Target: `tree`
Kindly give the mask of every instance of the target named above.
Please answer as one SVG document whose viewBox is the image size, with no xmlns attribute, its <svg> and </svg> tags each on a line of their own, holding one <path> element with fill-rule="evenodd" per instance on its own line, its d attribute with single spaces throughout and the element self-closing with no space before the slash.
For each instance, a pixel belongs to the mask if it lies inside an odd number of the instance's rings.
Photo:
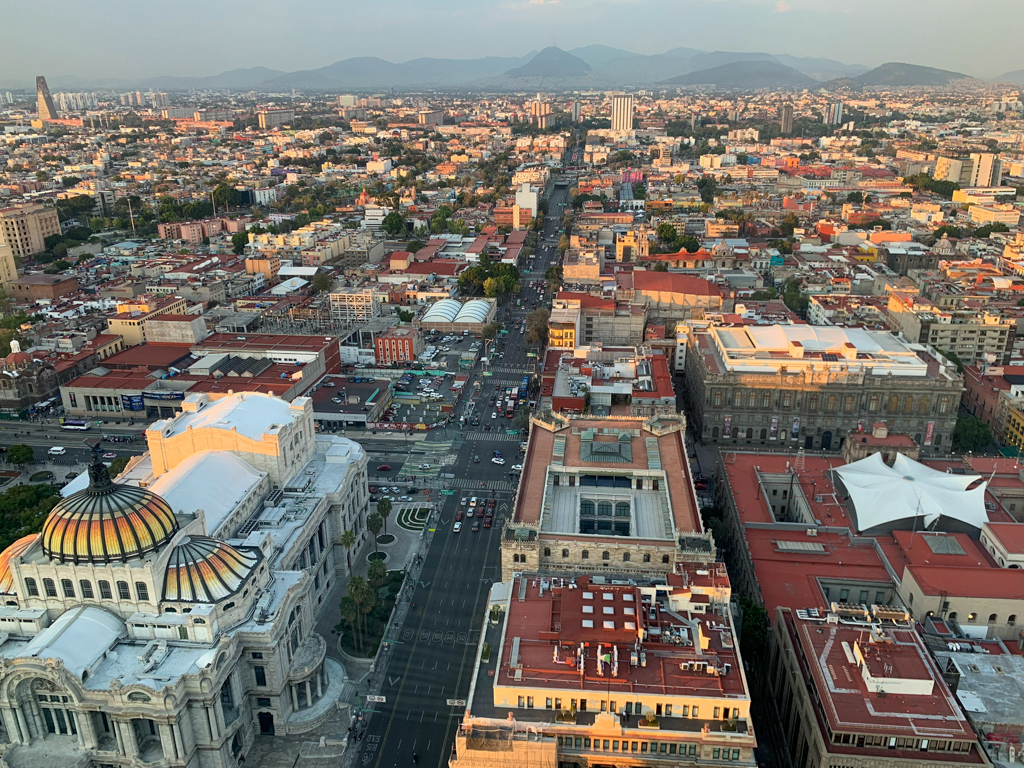
<svg viewBox="0 0 1024 768">
<path fill-rule="evenodd" d="M 953 445 L 954 451 L 962 452 L 981 452 L 992 443 L 992 435 L 990 427 L 974 416 L 965 416 L 958 419 L 953 433 Z"/>
<path fill-rule="evenodd" d="M 935 230 L 933 234 L 937 239 L 941 239 L 944 237 L 961 238 L 963 235 L 961 228 L 954 225 L 942 225 Z"/>
<path fill-rule="evenodd" d="M 8 449 L 7 456 L 8 462 L 22 467 L 27 464 L 33 463 L 34 459 L 34 451 L 31 446 L 24 444 L 17 444 L 12 446 Z"/>
<path fill-rule="evenodd" d="M 366 519 L 367 528 L 373 535 L 375 552 L 378 552 L 377 543 L 377 535 L 381 532 L 384 522 L 383 518 L 379 512 L 372 512 Z"/>
<path fill-rule="evenodd" d="M 964 370 L 964 363 L 955 352 L 949 351 L 939 350 L 940 353 L 957 367 L 958 372 L 962 374 Z"/>
<path fill-rule="evenodd" d="M 384 533 L 386 534 L 386 522 L 392 510 L 392 502 L 388 499 L 385 498 L 378 501 L 376 506 L 377 512 L 380 516 L 383 522 Z"/>
<path fill-rule="evenodd" d="M 667 272 L 669 271 L 667 262 L 656 262 L 651 269 L 652 271 L 663 272 Z"/>
<path fill-rule="evenodd" d="M 488 278 L 483 282 L 484 294 L 487 298 L 496 298 L 503 293 L 501 281 L 496 278 Z"/>
<path fill-rule="evenodd" d="M 992 222 L 994 223 L 979 227 L 973 231 L 972 236 L 978 238 L 988 238 L 994 232 L 1008 232 L 1009 228 L 1001 222 Z"/>
<path fill-rule="evenodd" d="M 369 563 L 367 570 L 367 580 L 372 590 L 374 598 L 387 579 L 387 567 L 383 560 L 374 560 Z"/>
<path fill-rule="evenodd" d="M 790 277 L 785 282 L 783 286 L 783 301 L 789 309 L 800 314 L 805 313 L 810 300 L 802 294 L 800 286 L 799 280 L 794 277 Z"/>
<path fill-rule="evenodd" d="M 357 647 L 362 648 L 362 639 L 359 624 L 359 619 L 361 614 L 359 606 L 350 594 L 346 594 L 340 601 L 340 610 L 341 614 L 353 628 L 354 642 Z"/>
<path fill-rule="evenodd" d="M 405 221 L 401 214 L 397 211 L 393 210 L 385 216 L 381 225 L 384 232 L 391 236 L 397 236 L 405 233 L 406 229 Z"/>
<path fill-rule="evenodd" d="M 123 472 L 129 461 L 129 457 L 121 456 L 112 460 L 108 470 L 111 477 L 115 478 Z"/>
<path fill-rule="evenodd" d="M 665 243 L 674 243 L 677 236 L 677 232 L 675 228 L 671 223 L 663 222 L 658 225 L 656 232 L 659 239 Z"/>
<path fill-rule="evenodd" d="M 846 201 L 847 203 L 862 204 L 864 201 L 864 194 L 860 191 L 854 191 L 847 194 Z"/>
<path fill-rule="evenodd" d="M 700 250 L 700 243 L 698 239 L 691 235 L 683 235 L 677 239 L 677 246 L 688 253 L 695 253 Z"/>
<path fill-rule="evenodd" d="M 60 498 L 58 489 L 52 484 L 27 484 L 12 487 L 0 494 L 0 551 L 17 539 L 40 530 L 48 514 Z"/>
<path fill-rule="evenodd" d="M 562 235 L 559 240 L 558 244 L 557 249 L 559 256 L 562 256 L 570 246 L 570 242 L 567 236 Z"/>
<path fill-rule="evenodd" d="M 333 286 L 333 279 L 331 275 L 327 273 L 319 273 L 314 275 L 311 283 L 312 287 L 316 292 L 321 293 L 330 291 Z"/>
<path fill-rule="evenodd" d="M 499 322 L 491 322 L 482 327 L 481 338 L 485 340 L 495 338 L 499 332 L 503 329 L 503 324 Z"/>
<path fill-rule="evenodd" d="M 542 346 L 546 346 L 548 338 L 548 321 L 550 317 L 550 311 L 544 308 L 539 308 L 530 312 L 526 317 L 526 327 L 525 340 L 527 344 L 531 344 L 538 343 Z"/>
<path fill-rule="evenodd" d="M 521 408 L 515 413 L 512 423 L 513 428 L 523 433 L 524 433 L 529 429 L 530 421 L 530 413 L 528 408 Z"/>
<path fill-rule="evenodd" d="M 243 254 L 245 247 L 248 243 L 248 232 L 239 232 L 232 235 L 232 250 L 234 254 L 239 255 Z"/>
<path fill-rule="evenodd" d="M 415 318 L 415 313 L 413 310 L 409 310 L 399 309 L 398 312 L 399 320 L 402 322 L 410 322 Z"/>
<path fill-rule="evenodd" d="M 340 537 L 341 546 L 345 546 L 348 570 L 351 573 L 352 568 L 351 563 L 351 548 L 356 544 L 356 538 L 354 533 L 350 530 L 346 529 Z"/>
</svg>

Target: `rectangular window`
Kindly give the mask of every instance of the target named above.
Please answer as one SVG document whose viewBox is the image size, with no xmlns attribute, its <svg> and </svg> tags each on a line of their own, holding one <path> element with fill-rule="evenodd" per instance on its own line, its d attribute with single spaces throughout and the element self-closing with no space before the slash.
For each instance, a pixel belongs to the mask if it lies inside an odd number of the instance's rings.
<svg viewBox="0 0 1024 768">
<path fill-rule="evenodd" d="M 738 749 L 733 749 L 732 752 L 732 760 L 737 761 L 740 759 L 740 750 Z"/>
<path fill-rule="evenodd" d="M 130 593 L 128 583 L 123 581 L 117 581 L 117 587 L 120 600 L 130 600 Z"/>
<path fill-rule="evenodd" d="M 105 599 L 107 600 L 112 599 L 112 594 L 109 582 L 101 579 L 98 583 L 101 599 Z"/>
<path fill-rule="evenodd" d="M 271 698 L 257 697 L 257 707 L 271 707 Z"/>
<path fill-rule="evenodd" d="M 252 658 L 258 660 L 262 660 L 264 657 L 262 652 L 252 652 L 251 655 Z"/>
<path fill-rule="evenodd" d="M 266 677 L 266 671 L 264 666 L 255 666 L 253 667 L 256 685 L 264 688 L 267 684 Z"/>
<path fill-rule="evenodd" d="M 148 586 L 143 582 L 136 582 L 135 585 L 138 601 L 149 601 Z"/>
<path fill-rule="evenodd" d="M 553 703 L 552 704 L 552 699 L 549 697 L 545 699 L 545 708 L 548 709 L 552 709 Z"/>
<path fill-rule="evenodd" d="M 721 748 L 714 748 L 713 751 L 713 759 L 717 760 L 720 759 L 721 752 Z"/>
<path fill-rule="evenodd" d="M 525 697 L 519 695 L 518 700 L 518 707 L 521 708 L 525 708 Z"/>
</svg>

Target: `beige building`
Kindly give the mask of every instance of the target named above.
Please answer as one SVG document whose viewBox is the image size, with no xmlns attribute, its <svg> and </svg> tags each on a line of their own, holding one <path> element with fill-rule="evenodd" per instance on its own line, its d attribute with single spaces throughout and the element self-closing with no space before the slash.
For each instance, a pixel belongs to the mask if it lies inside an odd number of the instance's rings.
<svg viewBox="0 0 1024 768">
<path fill-rule="evenodd" d="M 568 282 L 591 283 L 597 284 L 601 281 L 604 265 L 603 249 L 596 250 L 590 249 L 570 249 L 565 253 L 563 261 L 563 281 Z"/>
<path fill-rule="evenodd" d="M 925 344 L 943 352 L 953 353 L 967 366 L 977 363 L 985 363 L 991 353 L 996 364 L 1007 364 L 1009 360 L 1016 331 L 1016 324 L 993 311 L 944 309 L 917 295 L 895 291 L 890 294 L 886 312 L 894 330 L 899 330 L 909 342 Z"/>
<path fill-rule="evenodd" d="M 17 267 L 15 262 L 13 248 L 6 243 L 0 242 L 0 287 L 4 292 L 8 292 L 10 284 L 18 279 Z"/>
<path fill-rule="evenodd" d="M 562 291 L 558 293 L 552 304 L 551 315 L 549 319 L 549 340 L 552 346 L 569 348 L 600 343 L 610 346 L 636 347 L 643 343 L 648 310 L 641 304 L 635 304 L 596 297 L 589 294 Z"/>
<path fill-rule="evenodd" d="M 119 335 L 124 339 L 127 346 L 136 346 L 146 342 L 146 323 L 149 319 L 162 315 L 186 315 L 186 299 L 179 297 L 159 297 L 150 295 L 141 297 L 137 300 L 117 304 L 117 314 L 108 318 L 106 333 L 114 335 Z"/>
<path fill-rule="evenodd" d="M 618 235 L 615 242 L 615 254 L 617 262 L 635 262 L 649 255 L 650 251 L 649 229 L 645 224 Z"/>
<path fill-rule="evenodd" d="M 45 240 L 48 236 L 61 234 L 61 228 L 57 212 L 40 204 L 20 204 L 12 207 L 0 209 L 0 242 L 9 245 L 16 258 L 25 258 L 45 251 Z"/>
</svg>

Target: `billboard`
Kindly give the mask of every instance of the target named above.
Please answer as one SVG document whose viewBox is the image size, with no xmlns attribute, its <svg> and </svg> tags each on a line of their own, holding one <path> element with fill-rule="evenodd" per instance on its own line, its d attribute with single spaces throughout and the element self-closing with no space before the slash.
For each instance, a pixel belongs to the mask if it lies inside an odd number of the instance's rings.
<svg viewBox="0 0 1024 768">
<path fill-rule="evenodd" d="M 129 411 L 144 411 L 145 407 L 142 395 L 128 395 L 122 394 L 121 397 L 122 410 Z"/>
<path fill-rule="evenodd" d="M 165 391 L 155 392 L 143 391 L 143 397 L 150 400 L 165 401 L 176 401 L 183 400 L 185 396 L 185 391 Z"/>
</svg>

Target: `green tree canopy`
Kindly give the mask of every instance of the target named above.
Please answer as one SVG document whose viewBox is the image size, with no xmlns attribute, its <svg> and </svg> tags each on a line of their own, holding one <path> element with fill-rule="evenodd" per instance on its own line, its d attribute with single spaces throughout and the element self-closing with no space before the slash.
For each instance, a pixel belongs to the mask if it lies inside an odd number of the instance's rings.
<svg viewBox="0 0 1024 768">
<path fill-rule="evenodd" d="M 321 272 L 314 275 L 311 284 L 313 289 L 318 292 L 321 293 L 330 291 L 333 286 L 333 279 L 330 274 Z"/>
<path fill-rule="evenodd" d="M 991 444 L 993 439 L 990 427 L 974 416 L 964 416 L 958 419 L 954 430 L 953 441 L 954 451 L 963 452 L 980 452 L 984 450 Z"/>
<path fill-rule="evenodd" d="M 232 250 L 234 254 L 239 255 L 243 254 L 245 247 L 248 243 L 248 232 L 239 232 L 233 234 L 231 239 L 232 245 Z"/>
<path fill-rule="evenodd" d="M 50 484 L 27 484 L 12 487 L 0 494 L 0 550 L 4 549 L 17 539 L 40 530 L 46 517 L 60 498 L 57 487 Z"/>
<path fill-rule="evenodd" d="M 398 211 L 394 210 L 386 215 L 382 223 L 382 228 L 385 233 L 393 237 L 404 234 L 406 229 L 405 220 Z"/>
<path fill-rule="evenodd" d="M 34 462 L 34 451 L 31 446 L 24 444 L 17 444 L 11 446 L 8 450 L 7 455 L 7 459 L 9 463 L 21 466 Z"/>
</svg>

